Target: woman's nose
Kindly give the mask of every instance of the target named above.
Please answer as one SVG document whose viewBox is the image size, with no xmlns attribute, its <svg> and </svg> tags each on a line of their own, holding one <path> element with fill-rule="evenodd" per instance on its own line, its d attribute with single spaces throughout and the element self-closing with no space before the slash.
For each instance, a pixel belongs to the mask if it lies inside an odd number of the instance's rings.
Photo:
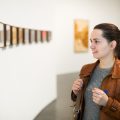
<svg viewBox="0 0 120 120">
<path fill-rule="evenodd" d="M 94 44 L 92 43 L 91 42 L 90 48 L 93 49 L 95 48 Z"/>
</svg>

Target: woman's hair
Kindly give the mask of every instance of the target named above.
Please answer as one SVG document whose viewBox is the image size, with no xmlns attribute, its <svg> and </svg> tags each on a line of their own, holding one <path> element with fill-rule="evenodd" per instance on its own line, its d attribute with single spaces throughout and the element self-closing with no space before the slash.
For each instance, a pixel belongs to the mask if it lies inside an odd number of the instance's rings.
<svg viewBox="0 0 120 120">
<path fill-rule="evenodd" d="M 120 31 L 118 27 L 116 25 L 108 23 L 102 23 L 97 25 L 93 28 L 95 29 L 99 29 L 102 30 L 103 34 L 102 34 L 104 38 L 106 38 L 108 42 L 110 42 L 114 40 L 115 40 L 117 44 L 115 50 L 115 56 L 120 59 Z"/>
</svg>

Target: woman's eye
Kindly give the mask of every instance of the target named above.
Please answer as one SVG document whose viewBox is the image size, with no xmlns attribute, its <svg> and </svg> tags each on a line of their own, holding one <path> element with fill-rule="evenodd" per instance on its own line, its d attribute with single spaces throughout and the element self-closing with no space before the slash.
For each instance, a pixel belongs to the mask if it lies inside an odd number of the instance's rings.
<svg viewBox="0 0 120 120">
<path fill-rule="evenodd" d="M 97 44 L 101 42 L 98 40 L 90 40 L 91 43 L 94 43 Z"/>
<path fill-rule="evenodd" d="M 100 41 L 95 40 L 95 43 L 99 43 Z"/>
</svg>

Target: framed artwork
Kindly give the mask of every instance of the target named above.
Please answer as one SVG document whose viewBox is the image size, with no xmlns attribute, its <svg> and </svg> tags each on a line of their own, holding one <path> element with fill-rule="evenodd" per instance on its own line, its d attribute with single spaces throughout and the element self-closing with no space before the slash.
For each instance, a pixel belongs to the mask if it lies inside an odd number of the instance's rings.
<svg viewBox="0 0 120 120">
<path fill-rule="evenodd" d="M 46 38 L 46 39 L 48 43 L 51 39 L 51 31 L 47 31 Z"/>
<path fill-rule="evenodd" d="M 29 43 L 32 43 L 31 38 L 31 29 L 29 29 Z"/>
<path fill-rule="evenodd" d="M 35 42 L 37 43 L 38 42 L 37 35 L 37 30 L 35 30 Z"/>
<path fill-rule="evenodd" d="M 76 19 L 74 22 L 74 51 L 78 53 L 80 52 L 84 52 L 88 51 L 88 20 L 80 19 Z"/>
<path fill-rule="evenodd" d="M 6 46 L 9 46 L 10 44 L 10 26 L 8 25 L 6 25 Z"/>
<path fill-rule="evenodd" d="M 37 30 L 37 42 L 40 42 L 41 40 L 41 35 L 40 30 Z"/>
<path fill-rule="evenodd" d="M 3 24 L 3 30 L 4 42 L 4 47 L 6 47 L 6 24 Z"/>
<path fill-rule="evenodd" d="M 39 31 L 40 35 L 40 42 L 43 42 L 42 37 L 42 31 Z"/>
<path fill-rule="evenodd" d="M 16 27 L 16 31 L 17 37 L 17 45 L 19 45 L 19 29 L 20 28 Z"/>
<path fill-rule="evenodd" d="M 12 41 L 13 37 L 12 26 L 10 26 L 10 46 L 14 45 L 13 44 L 13 39 Z"/>
<path fill-rule="evenodd" d="M 47 37 L 47 32 L 45 31 L 41 31 L 41 42 L 42 42 L 46 41 Z"/>
<path fill-rule="evenodd" d="M 34 42 L 35 40 L 35 30 L 32 29 L 31 32 L 31 42 Z"/>
<path fill-rule="evenodd" d="M 0 48 L 3 48 L 4 46 L 4 29 L 3 31 L 4 28 L 2 23 L 0 23 Z"/>
<path fill-rule="evenodd" d="M 25 30 L 26 29 L 22 28 L 22 33 L 23 37 L 22 35 L 23 39 L 22 37 L 22 43 L 25 44 Z"/>
<path fill-rule="evenodd" d="M 26 33 L 24 35 L 25 43 L 29 43 L 29 29 L 25 29 L 24 33 Z"/>
<path fill-rule="evenodd" d="M 13 45 L 17 45 L 17 28 L 12 26 L 12 37 Z"/>
<path fill-rule="evenodd" d="M 19 40 L 19 44 L 22 44 L 23 42 L 23 29 L 21 28 L 20 27 L 18 31 L 20 32 L 18 32 L 19 34 L 18 33 L 19 38 L 18 36 Z"/>
</svg>

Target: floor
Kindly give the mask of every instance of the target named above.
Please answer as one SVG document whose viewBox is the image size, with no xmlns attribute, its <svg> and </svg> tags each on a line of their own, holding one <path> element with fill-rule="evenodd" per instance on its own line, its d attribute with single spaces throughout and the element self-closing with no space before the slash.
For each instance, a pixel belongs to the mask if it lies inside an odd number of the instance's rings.
<svg viewBox="0 0 120 120">
<path fill-rule="evenodd" d="M 73 103 L 70 98 L 71 90 L 72 85 L 74 80 L 77 78 L 78 78 L 79 73 L 77 71 L 76 73 L 72 73 L 59 75 L 57 77 L 57 99 L 53 101 L 45 108 L 38 114 L 34 120 L 73 120 L 72 115 L 73 117 L 72 111 L 72 107 L 70 107 L 74 104 Z"/>
</svg>

